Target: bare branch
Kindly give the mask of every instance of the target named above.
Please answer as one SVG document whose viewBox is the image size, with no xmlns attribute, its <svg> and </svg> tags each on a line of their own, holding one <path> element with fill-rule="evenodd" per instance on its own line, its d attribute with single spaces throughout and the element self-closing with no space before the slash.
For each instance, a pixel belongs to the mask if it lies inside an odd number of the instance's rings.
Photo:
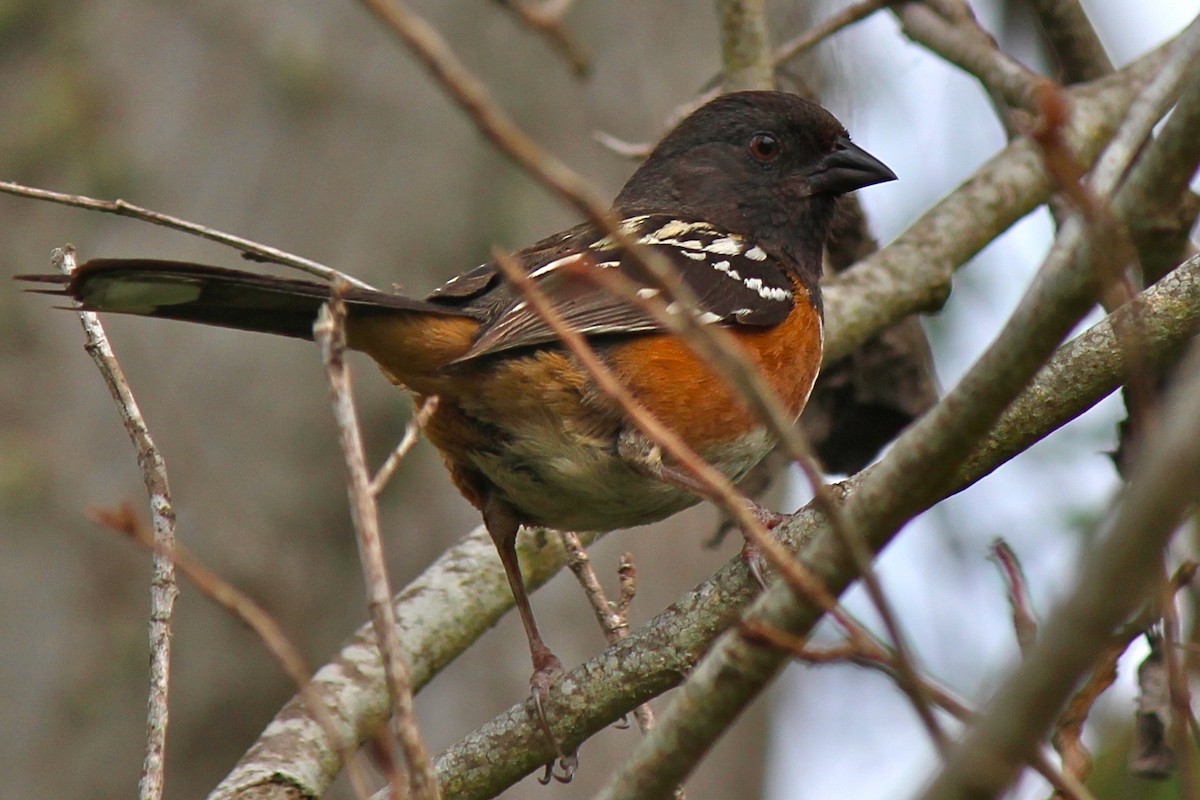
<svg viewBox="0 0 1200 800">
<path fill-rule="evenodd" d="M 150 650 L 146 752 L 139 784 L 139 797 L 143 800 L 160 800 L 165 784 L 165 750 L 169 716 L 169 699 L 173 608 L 178 595 L 178 587 L 172 555 L 176 547 L 175 518 L 165 461 L 156 446 L 97 315 L 92 312 L 80 311 L 79 316 L 85 335 L 84 348 L 98 368 L 118 408 L 124 428 L 135 448 L 145 487 L 149 495 L 152 524 L 153 561 L 150 594 L 149 646 Z M 66 275 L 72 274 L 76 267 L 76 252 L 70 244 L 52 252 L 52 263 Z"/>
<path fill-rule="evenodd" d="M 773 66 L 777 68 L 805 53 L 814 46 L 851 25 L 864 19 L 891 4 L 894 0 L 860 0 L 815 26 L 776 49 L 772 57 Z"/>
<path fill-rule="evenodd" d="M 893 242 L 827 282 L 824 291 L 828 324 L 826 335 L 826 363 L 841 358 L 882 329 L 915 312 L 937 309 L 948 295 L 953 270 L 971 258 L 1007 228 L 1050 198 L 1053 187 L 1039 151 L 1028 139 L 1017 139 L 985 164 L 971 178 L 927 212 Z M 1072 110 L 1069 128 L 1062 134 L 1078 159 L 1087 166 L 1093 163 L 1136 97 L 1170 54 L 1170 44 L 1107 79 L 1068 91 Z"/>
<path fill-rule="evenodd" d="M 997 693 L 990 712 L 971 728 L 953 757 L 926 794 L 925 798 L 955 798 L 1002 791 L 1014 778 L 1020 766 L 1015 760 L 1047 728 L 1061 701 L 1109 641 L 1110 633 L 1150 598 L 1155 588 L 1161 550 L 1169 541 L 1200 483 L 1200 450 L 1193 445 L 1200 440 L 1200 415 L 1196 414 L 1194 399 L 1200 391 L 1200 349 L 1194 348 L 1166 405 L 1162 427 L 1148 437 L 1123 502 L 1103 539 L 1086 553 L 1077 589 L 1046 622 L 1037 646 Z"/>
<path fill-rule="evenodd" d="M 127 505 L 115 510 L 93 510 L 90 515 L 94 521 L 115 532 L 128 537 L 137 544 L 170 561 L 203 594 L 255 633 L 272 657 L 296 685 L 312 710 L 314 721 L 321 726 L 337 753 L 350 765 L 350 779 L 358 797 L 367 797 L 368 785 L 365 775 L 353 758 L 354 750 L 341 735 L 338 726 L 321 703 L 314 701 L 308 669 L 300 653 L 274 618 L 253 600 L 212 570 L 180 544 L 174 543 L 169 551 L 164 550 L 154 534 L 147 532 L 131 507 Z"/>
<path fill-rule="evenodd" d="M 729 623 L 732 614 L 755 596 L 742 568 L 732 563 L 621 643 L 569 673 L 564 680 L 561 707 L 571 716 L 562 725 L 575 733 L 567 745 L 577 743 L 644 701 L 677 684 Z M 1011 419 L 1000 427 L 991 446 L 975 456 L 956 474 L 953 492 L 977 480 L 1020 451 L 1110 393 L 1120 380 L 1121 354 L 1112 339 L 1111 323 L 1106 320 L 1065 346 L 1016 404 L 1025 409 L 1017 424 Z M 436 759 L 443 786 L 465 798 L 487 798 L 539 767 L 547 756 L 523 705 L 513 707 Z M 1160 354 L 1176 350 L 1200 329 L 1200 257 L 1175 271 L 1161 284 L 1143 293 L 1143 311 L 1154 352 Z M 841 592 L 857 574 L 840 552 L 821 514 L 810 506 L 773 531 L 790 547 L 798 550 L 830 591 Z M 872 482 L 877 466 L 831 488 L 841 497 L 852 497 Z M 827 609 L 822 604 L 810 606 L 793 632 L 799 633 L 817 622 Z M 519 746 L 520 754 L 498 766 L 491 756 L 498 747 Z M 708 714 L 713 705 L 724 706 L 722 695 L 705 698 L 692 708 L 698 714 Z M 762 653 L 752 650 L 744 655 L 747 663 L 758 663 Z M 873 549 L 886 543 L 872 540 Z M 1178 323 L 1171 313 L 1185 318 Z"/>
<path fill-rule="evenodd" d="M 1051 50 L 1057 57 L 1062 68 L 1063 83 L 1078 83 L 1090 81 L 1104 76 L 1112 72 L 1114 67 L 1095 29 L 1088 18 L 1079 0 L 1033 0 L 1032 6 L 1036 13 Z"/>
<path fill-rule="evenodd" d="M 1005 328 L 957 386 L 935 408 L 908 429 L 842 507 L 849 526 L 875 543 L 887 542 L 910 517 L 935 501 L 941 490 L 954 480 L 958 464 L 970 454 L 971 446 L 992 425 L 1093 302 L 1096 278 L 1088 265 L 1089 243 L 1079 223 L 1065 226 L 1048 259 Z M 600 795 L 605 798 L 660 797 L 684 778 L 731 721 L 782 666 L 778 655 L 754 649 L 738 636 L 725 636 L 690 676 L 662 717 L 658 728 L 640 743 L 631 758 Z M 1106 150 L 1092 188 L 1103 197 L 1115 188 L 1115 177 L 1124 174 L 1133 155 L 1124 148 L 1150 130 L 1146 123 L 1163 98 L 1161 90 L 1178 80 L 1164 67 L 1123 125 L 1114 145 Z M 771 587 L 748 613 L 787 631 L 809 624 L 810 611 L 779 587 Z M 819 572 L 847 556 L 839 547 L 828 547 L 812 565 Z M 1190 60 L 1192 33 L 1189 27 L 1171 61 L 1176 63 Z"/>
<path fill-rule="evenodd" d="M 1003 539 L 998 539 L 991 545 L 991 558 L 997 565 L 1005 584 L 1012 612 L 1013 624 L 1019 648 L 1023 654 L 1036 642 L 1038 623 L 1029 595 L 1027 584 L 1021 564 L 1015 553 Z"/>
<path fill-rule="evenodd" d="M 720 28 L 725 91 L 762 90 L 774 88 L 773 60 L 767 33 L 765 0 L 716 0 Z"/>
<path fill-rule="evenodd" d="M 1033 89 L 1045 79 L 1022 65 L 1000 50 L 992 36 L 982 29 L 969 10 L 955 15 L 941 13 L 936 4 L 923 2 L 906 2 L 893 8 L 906 35 L 977 78 L 994 98 L 1011 108 L 1033 110 Z"/>
<path fill-rule="evenodd" d="M 349 638 L 335 658 L 312 677 L 310 696 L 298 695 L 284 705 L 243 758 L 209 796 L 211 800 L 230 800 L 252 796 L 259 800 L 294 797 L 296 786 L 312 797 L 324 795 L 343 764 L 333 740 L 315 718 L 318 708 L 333 717 L 350 742 L 365 743 L 386 721 L 392 710 L 373 625 L 370 621 Z M 411 677 L 414 690 L 418 690 L 497 622 L 513 605 L 513 598 L 492 540 L 481 525 L 447 551 L 393 599 L 398 633 L 411 652 Z M 530 544 L 536 536 L 518 540 L 524 578 L 531 591 L 554 575 L 565 564 L 565 554 L 555 537 L 547 536 L 545 546 Z M 540 730 L 532 728 L 534 739 L 541 742 Z M 586 544 L 595 538 L 595 533 L 582 536 Z"/>
<path fill-rule="evenodd" d="M 577 534 L 564 532 L 561 535 L 568 556 L 567 565 L 580 583 L 605 636 L 606 641 L 613 646 L 629 634 L 628 610 L 636 591 L 636 573 L 630 553 L 622 555 L 620 570 L 620 592 L 619 601 L 614 603 L 609 600 L 592 566 L 591 560 Z M 653 728 L 655 723 L 653 711 L 648 704 L 641 704 L 633 712 L 643 733 Z"/>
<path fill-rule="evenodd" d="M 189 221 L 137 206 L 120 199 L 112 201 L 101 200 L 81 195 L 61 193 L 0 180 L 0 192 L 12 195 L 128 217 L 176 230 L 234 248 L 255 259 L 295 268 L 330 281 L 340 279 L 360 288 L 371 289 L 370 285 L 319 263 L 275 248 Z"/>
<path fill-rule="evenodd" d="M 1196 734 L 1198 728 L 1196 718 L 1192 710 L 1192 696 L 1178 650 L 1180 626 L 1174 593 L 1164 565 L 1161 574 L 1163 589 L 1158 598 L 1161 604 L 1162 656 L 1167 682 L 1170 721 L 1167 727 L 1167 740 L 1175 752 L 1185 755 L 1177 761 L 1180 793 L 1185 800 L 1196 800 L 1200 795 L 1196 766 L 1188 757 L 1189 752 L 1189 732 Z M 1200 377 L 1200 350 L 1196 351 L 1193 361 Z M 1193 740 L 1192 747 L 1200 746 L 1200 740 Z M 1186 378 L 1186 374 L 1181 374 L 1180 378 Z M 1164 551 L 1163 560 L 1167 557 Z"/>
<path fill-rule="evenodd" d="M 439 398 L 435 395 L 427 397 L 419 404 L 400 441 L 392 451 L 371 481 L 368 488 L 371 497 L 378 497 L 392 477 L 402 460 L 416 443 L 421 431 L 435 412 L 439 404 Z"/>
<path fill-rule="evenodd" d="M 394 724 L 409 772 L 408 789 L 417 800 L 436 800 L 440 795 L 437 778 L 419 732 L 413 707 L 411 678 L 399 638 L 380 536 L 378 514 L 353 400 L 348 366 L 344 362 L 345 348 L 343 286 L 335 285 L 328 304 L 324 306 L 313 330 L 314 338 L 320 346 L 329 381 L 334 415 L 347 468 L 351 515 L 356 532 L 363 573 L 367 585 L 368 605 L 383 659 L 385 676 L 394 714 Z"/>
<path fill-rule="evenodd" d="M 496 0 L 500 5 L 514 14 L 523 24 L 546 39 L 567 62 L 577 77 L 586 77 L 591 71 L 591 59 L 565 24 L 564 18 L 573 0 Z"/>
<path fill-rule="evenodd" d="M 1128 368 L 1126 351 L 1119 342 L 1114 326 L 1122 326 L 1132 309 L 1123 307 L 1079 337 L 1064 345 L 1022 394 L 1009 406 L 988 435 L 978 443 L 959 476 L 979 474 L 981 462 L 990 462 L 998 456 L 1008 460 L 1040 439 L 1030 437 L 1034 427 L 1029 422 L 1047 413 L 1064 420 L 1074 419 L 1093 404 L 1082 399 L 1093 391 L 1108 394 L 1118 388 Z M 1141 294 L 1138 301 L 1146 354 L 1155 360 L 1172 358 L 1200 325 L 1200 257 L 1193 257 L 1157 284 Z M 1072 379 L 1089 384 L 1092 388 L 1086 393 L 1062 392 L 1061 388 Z M 967 487 L 967 482 L 956 485 L 956 492 Z"/>
</svg>

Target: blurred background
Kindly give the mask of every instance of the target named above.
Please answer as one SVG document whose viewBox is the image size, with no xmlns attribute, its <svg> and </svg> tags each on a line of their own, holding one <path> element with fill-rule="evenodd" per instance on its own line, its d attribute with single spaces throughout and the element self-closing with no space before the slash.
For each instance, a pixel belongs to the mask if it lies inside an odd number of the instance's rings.
<svg viewBox="0 0 1200 800">
<path fill-rule="evenodd" d="M 484 259 L 492 243 L 513 248 L 572 223 L 575 217 L 496 154 L 387 33 L 356 3 L 297 2 L 8 0 L 0 4 L 0 177 L 50 189 L 132 202 L 302 254 L 384 287 L 397 284 L 417 294 Z M 78 323 L 4 281 L 0 289 L 0 683 L 9 688 L 0 699 L 0 767 L 8 796 L 130 797 L 140 772 L 144 733 L 148 556 L 85 520 L 86 509 L 144 502 L 140 474 L 108 393 L 82 349 Z M 274 613 L 313 666 L 323 663 L 366 615 L 322 368 L 315 348 L 291 341 L 143 320 L 107 319 L 109 335 L 168 465 L 182 541 Z M 971 698 L 982 697 L 1017 657 L 1003 589 L 985 558 L 990 541 L 1003 534 L 1022 556 L 1039 609 L 1069 589 L 1074 558 L 1117 487 L 1109 457 L 1122 407 L 1109 401 L 971 490 L 920 518 L 880 560 L 884 581 L 928 670 Z M 579 0 L 567 20 L 595 65 L 588 80 L 576 79 L 548 45 L 493 2 L 415 3 L 525 129 L 611 197 L 634 165 L 594 143 L 595 130 L 638 142 L 656 139 L 675 107 L 690 100 L 720 66 L 715 12 L 707 3 Z M 692 797 L 895 797 L 918 787 L 934 763 L 919 724 L 899 692 L 882 678 L 844 667 L 792 668 L 738 723 L 689 785 Z M 1003 134 L 976 83 L 904 40 L 892 18 L 881 13 L 792 65 L 860 141 L 902 177 L 862 196 L 877 236 L 885 243 L 1004 144 Z M 202 797 L 230 768 L 293 689 L 252 635 L 184 584 L 176 619 L 167 797 Z M 151 256 L 241 266 L 234 251 L 135 221 L 0 195 L 0 277 L 48 269 L 50 249 L 70 241 L 86 257 Z M 951 385 L 999 327 L 1044 253 L 1052 230 L 1047 216 L 1036 213 L 963 270 L 946 311 L 926 321 L 942 382 Z M 418 713 L 431 750 L 440 750 L 525 695 L 529 658 L 518 622 L 507 618 L 419 695 Z M 611 585 L 621 551 L 633 552 L 640 576 L 633 622 L 651 616 L 736 554 L 738 542 L 705 550 L 716 516 L 702 507 L 657 526 L 613 535 L 592 549 L 598 571 Z M 383 520 L 393 581 L 402 585 L 479 521 L 453 489 L 430 446 L 421 444 L 383 497 Z M 1200 7 L 1196 0 L 1084 0 L 1118 66 L 1180 29 Z M 570 666 L 601 650 L 604 642 L 573 579 L 562 574 L 533 598 L 548 640 Z M 410 405 L 363 359 L 356 387 L 373 457 L 381 460 L 403 431 Z M 588 797 L 632 745 L 635 731 L 609 730 L 586 745 L 575 784 L 544 788 L 527 779 L 505 797 Z M 1134 682 L 1127 674 L 1105 701 L 1092 743 L 1111 758 L 1114 798 L 1148 789 L 1122 773 Z M 1047 69 L 1025 4 L 992 0 L 975 7 L 1003 47 L 1034 68 Z M 772 2 L 771 38 L 780 43 L 844 4 Z M 785 491 L 770 502 L 788 509 L 805 498 Z M 1032 780 L 1021 794 L 1045 794 Z"/>
</svg>

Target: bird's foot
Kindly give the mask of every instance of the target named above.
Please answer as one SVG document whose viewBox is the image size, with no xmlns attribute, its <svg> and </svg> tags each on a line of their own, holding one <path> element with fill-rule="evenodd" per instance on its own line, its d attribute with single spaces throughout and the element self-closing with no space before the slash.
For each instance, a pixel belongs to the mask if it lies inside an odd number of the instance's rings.
<svg viewBox="0 0 1200 800">
<path fill-rule="evenodd" d="M 544 785 L 549 784 L 552 780 L 562 783 L 570 782 L 579 763 L 575 752 L 565 753 L 549 724 L 545 708 L 549 690 L 563 672 L 562 662 L 547 649 L 534 655 L 534 671 L 530 678 L 531 694 L 535 712 L 534 716 L 546 739 L 557 754 L 556 758 L 545 765 L 544 774 L 537 780 Z"/>
<path fill-rule="evenodd" d="M 746 536 L 741 553 L 742 557 L 755 580 L 762 588 L 766 588 L 765 572 L 768 566 L 767 561 L 756 544 Z M 769 510 L 757 504 L 751 503 L 748 509 L 755 519 L 766 531 L 770 531 L 777 527 L 787 519 L 787 515 L 780 514 Z"/>
</svg>

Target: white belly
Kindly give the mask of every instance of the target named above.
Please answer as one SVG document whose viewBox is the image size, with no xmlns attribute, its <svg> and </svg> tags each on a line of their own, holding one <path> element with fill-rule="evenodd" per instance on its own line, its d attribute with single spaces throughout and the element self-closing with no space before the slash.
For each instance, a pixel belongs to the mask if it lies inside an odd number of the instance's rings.
<svg viewBox="0 0 1200 800">
<path fill-rule="evenodd" d="M 548 437 L 544 428 L 537 436 L 517 438 L 501 455 L 481 455 L 474 458 L 475 464 L 501 492 L 502 496 L 528 519 L 555 529 L 574 531 L 606 531 L 658 521 L 700 501 L 695 495 L 646 475 L 617 454 L 615 446 L 605 442 L 583 440 L 562 435 Z M 761 429 L 755 430 L 713 452 L 700 453 L 735 483 L 768 453 L 775 442 Z"/>
</svg>

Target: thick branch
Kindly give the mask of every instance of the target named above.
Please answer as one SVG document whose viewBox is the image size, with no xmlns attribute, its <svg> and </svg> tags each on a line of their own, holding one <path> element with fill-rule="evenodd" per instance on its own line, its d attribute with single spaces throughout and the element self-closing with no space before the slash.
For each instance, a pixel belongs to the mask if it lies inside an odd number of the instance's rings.
<svg viewBox="0 0 1200 800">
<path fill-rule="evenodd" d="M 491 537 L 480 526 L 444 554 L 394 598 L 399 636 L 409 650 L 412 690 L 419 690 L 493 625 L 514 603 Z M 255 796 L 285 798 L 298 786 L 310 798 L 323 795 L 342 767 L 333 744 L 299 695 L 284 706 L 233 770 L 209 795 L 210 800 Z M 339 738 L 360 743 L 369 739 L 390 714 L 389 698 L 373 626 L 367 622 L 343 646 L 338 655 L 315 674 L 310 685 L 336 724 Z M 531 590 L 545 582 L 564 565 L 566 558 L 557 536 L 547 536 L 543 530 L 523 535 L 519 548 L 523 575 Z"/>
<path fill-rule="evenodd" d="M 946 295 L 953 268 L 983 247 L 996 233 L 980 233 L 980 221 L 995 213 L 1006 217 L 998 232 L 1043 201 L 1052 190 L 1036 154 L 1028 143 L 1014 143 L 973 179 L 925 215 L 907 235 L 833 281 L 827 296 L 829 358 L 838 358 L 897 319 L 934 304 Z M 442 558 L 397 598 L 402 637 L 413 655 L 413 686 L 418 689 L 510 608 L 512 600 L 490 541 L 480 529 Z M 579 691 L 599 692 L 591 683 L 614 680 L 605 703 L 591 694 L 563 698 L 583 714 L 582 733 L 598 730 L 647 699 L 674 685 L 727 622 L 730 614 L 752 596 L 735 567 L 665 614 L 672 620 L 716 592 L 721 603 L 709 609 L 710 619 L 687 618 L 664 630 L 662 617 L 651 630 L 630 637 L 629 650 L 611 651 L 602 658 L 616 674 L 585 665 L 590 683 Z M 321 730 L 309 719 L 298 699 L 283 708 L 251 751 L 213 793 L 212 798 L 231 798 L 247 787 L 270 783 L 299 785 L 319 796 L 340 768 Z M 332 712 L 345 722 L 345 734 L 362 740 L 384 720 L 387 706 L 378 659 L 369 634 L 360 630 L 335 661 L 317 673 L 316 686 Z M 1073 137 L 1081 152 L 1093 159 L 1165 52 L 1145 57 L 1124 72 L 1097 85 L 1076 90 Z M 534 735 L 525 754 L 495 765 L 494 754 L 513 733 L 524 711 L 518 710 L 472 737 L 439 760 L 439 781 L 451 781 L 454 763 L 497 770 L 496 781 L 511 783 L 544 763 L 543 742 Z M 522 568 L 531 586 L 540 584 L 564 563 L 554 540 Z M 1052 390 L 1056 398 L 1082 397 L 1089 404 L 1100 398 L 1100 388 L 1068 381 Z M 1034 430 L 1043 435 L 1056 426 L 1050 409 L 1040 416 L 1021 417 L 1022 431 Z M 681 631 L 683 626 L 699 626 L 695 641 Z M 996 463 L 1011 456 L 998 441 Z M 446 783 L 447 795 L 462 788 Z M 664 655 L 678 644 L 679 655 Z"/>
<path fill-rule="evenodd" d="M 982 29 L 968 12 L 956 15 L 940 13 L 935 4 L 924 2 L 907 2 L 894 7 L 894 11 L 901 23 L 903 32 L 909 37 L 977 78 L 992 96 L 1011 108 L 1032 110 L 1034 88 L 1043 78 L 1022 65 L 999 49 L 994 39 Z"/>
<path fill-rule="evenodd" d="M 1200 487 L 1200 414 L 1196 413 L 1195 397 L 1200 395 L 1200 348 L 1194 348 L 1171 395 L 1160 427 L 1150 435 L 1122 504 L 1102 542 L 1089 548 L 1076 589 L 1044 626 L 1041 639 L 993 699 L 989 711 L 971 729 L 925 797 L 929 800 L 994 797 L 1013 782 L 1028 750 L 1049 726 L 1062 702 L 1111 640 L 1112 632 L 1152 598 L 1157 588 L 1162 548 L 1168 544 Z"/>
<path fill-rule="evenodd" d="M 565 729 L 575 730 L 580 741 L 639 704 L 677 684 L 744 605 L 754 597 L 754 586 L 740 561 L 735 561 L 615 646 L 565 676 L 557 705 Z M 1021 412 L 1004 416 L 986 448 L 967 461 L 954 477 L 953 492 L 984 477 L 1032 442 L 1044 437 L 1111 392 L 1120 381 L 1123 355 L 1114 338 L 1110 320 L 1105 320 L 1062 349 L 1040 373 L 1038 379 L 1012 406 Z M 515 706 L 436 759 L 440 779 L 448 794 L 469 798 L 488 798 L 538 768 L 549 755 L 523 705 Z M 1142 296 L 1148 352 L 1163 354 L 1174 351 L 1200 330 L 1200 259 L 1194 259 Z M 841 592 L 856 576 L 843 560 L 825 555 L 833 542 L 818 512 L 809 506 L 776 532 L 790 548 L 798 549 L 831 590 Z M 833 488 L 841 495 L 852 495 L 871 479 L 873 468 Z M 815 624 L 822 612 L 814 607 L 806 610 L 805 625 Z M 1059 398 L 1059 403 L 1043 403 L 1045 396 Z M 877 550 L 886 543 L 872 542 Z"/>
<path fill-rule="evenodd" d="M 1063 82 L 1068 84 L 1086 82 L 1105 76 L 1113 71 L 1113 64 L 1079 0 L 1033 0 L 1032 4 L 1048 43 L 1061 64 Z"/>
<path fill-rule="evenodd" d="M 1077 216 L 1064 229 L 1045 264 L 1004 330 L 956 387 L 933 410 L 903 433 L 893 448 L 848 497 L 843 509 L 848 525 L 881 547 L 913 516 L 936 501 L 962 459 L 1050 355 L 1054 347 L 1094 302 L 1100 279 L 1091 264 L 1096 255 L 1088 234 L 1108 234 L 1105 230 L 1090 231 Z M 656 730 L 647 736 L 599 797 L 607 798 L 661 798 L 682 781 L 730 723 L 780 669 L 783 658 L 733 633 L 722 638 L 679 690 Z M 1170 59 L 1136 103 L 1116 139 L 1101 158 L 1090 188 L 1100 200 L 1111 194 L 1168 101 L 1179 95 L 1180 69 L 1193 61 L 1200 24 L 1196 23 L 1183 34 Z M 800 631 L 811 625 L 811 611 L 784 586 L 775 585 L 749 610 L 750 618 L 787 630 Z M 821 536 L 810 567 L 819 574 L 847 572 L 847 553 L 827 535 Z"/>
<path fill-rule="evenodd" d="M 720 24 L 724 85 L 724 91 L 761 90 L 774 88 L 773 60 L 767 34 L 765 0 L 716 0 Z"/>
<path fill-rule="evenodd" d="M 825 355 L 826 364 L 845 356 L 877 332 L 914 313 L 938 309 L 949 294 L 953 272 L 1004 231 L 1047 200 L 1054 189 L 1037 148 L 1024 137 L 1009 144 L 962 185 L 928 211 L 892 243 L 828 282 L 824 291 L 828 324 Z M 1163 47 L 1110 78 L 1068 91 L 1072 106 L 1071 120 L 1063 135 L 1081 163 L 1092 164 L 1135 99 L 1162 64 L 1170 48 Z"/>
</svg>

